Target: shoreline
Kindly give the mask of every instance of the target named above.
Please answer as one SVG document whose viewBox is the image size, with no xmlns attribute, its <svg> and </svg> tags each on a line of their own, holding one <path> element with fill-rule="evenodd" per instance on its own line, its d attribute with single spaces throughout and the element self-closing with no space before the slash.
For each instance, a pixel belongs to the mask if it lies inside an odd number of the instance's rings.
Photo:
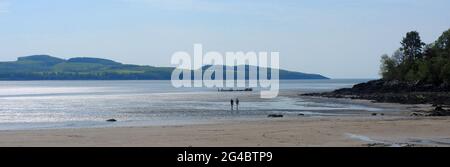
<svg viewBox="0 0 450 167">
<path fill-rule="evenodd" d="M 325 147 L 330 146 L 337 147 L 398 146 L 414 146 L 418 147 L 425 146 L 450 146 L 450 130 L 448 126 L 450 122 L 450 117 L 425 117 L 421 118 L 396 116 L 385 116 L 381 117 L 345 117 L 323 118 L 277 118 L 265 120 L 247 121 L 234 121 L 211 124 L 162 126 L 128 127 L 89 128 L 71 129 L 32 130 L 6 131 L 0 131 L 0 146 L 23 146 L 40 147 L 44 146 L 55 147 L 79 147 L 83 146 L 100 147 L 169 147 L 173 146 L 182 147 L 215 147 L 219 146 L 226 147 L 238 146 L 249 147 Z"/>
<path fill-rule="evenodd" d="M 275 119 L 264 115 L 254 116 L 244 115 L 238 117 L 234 116 L 230 117 L 216 117 L 207 119 L 203 118 L 180 120 L 175 119 L 165 120 L 158 120 L 154 122 L 150 120 L 139 120 L 123 121 L 119 120 L 116 122 L 100 121 L 85 121 L 63 122 L 48 122 L 26 123 L 26 126 L 34 126 L 30 128 L 23 127 L 22 123 L 5 123 L 0 125 L 10 126 L 10 128 L 1 127 L 0 132 L 7 131 L 28 131 L 51 130 L 91 129 L 110 128 L 158 127 L 173 126 L 207 125 L 223 123 L 265 121 Z M 406 105 L 391 103 L 374 103 L 368 100 L 349 99 L 337 98 L 316 97 L 304 96 L 298 96 L 303 99 L 307 99 L 308 101 L 321 103 L 326 102 L 340 104 L 349 104 L 358 106 L 363 108 L 347 109 L 317 110 L 296 110 L 302 114 L 292 113 L 279 113 L 275 111 L 268 115 L 283 115 L 285 119 L 332 119 L 342 117 L 346 117 L 350 118 L 355 117 L 373 117 L 371 114 L 375 113 L 381 115 L 398 117 L 409 116 L 413 107 L 416 110 L 421 110 L 431 108 L 427 105 Z"/>
<path fill-rule="evenodd" d="M 431 107 L 431 105 L 409 105 L 389 103 L 374 103 L 369 100 L 362 100 L 299 96 L 312 101 L 326 101 L 332 103 L 349 103 L 369 107 L 383 109 L 379 111 L 353 110 L 346 110 L 326 111 L 330 113 L 337 112 L 345 115 L 327 116 L 301 116 L 291 115 L 281 118 L 236 119 L 214 120 L 206 123 L 165 125 L 86 127 L 21 130 L 0 130 L 0 147 L 86 147 L 192 147 L 315 147 L 406 147 L 439 146 L 450 147 L 450 130 L 448 126 L 450 122 L 450 117 L 411 117 L 410 114 L 416 110 L 423 110 Z M 348 115 L 344 113 L 354 113 Z M 372 115 L 377 112 L 376 116 Z"/>
</svg>

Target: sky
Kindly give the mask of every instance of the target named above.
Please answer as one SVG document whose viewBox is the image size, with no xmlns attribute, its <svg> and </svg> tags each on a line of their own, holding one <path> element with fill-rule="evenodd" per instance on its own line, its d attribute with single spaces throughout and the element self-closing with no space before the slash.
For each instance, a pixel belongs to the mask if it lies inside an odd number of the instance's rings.
<svg viewBox="0 0 450 167">
<path fill-rule="evenodd" d="M 192 52 L 194 43 L 202 43 L 205 51 L 217 51 L 223 53 L 229 51 L 255 51 L 280 52 L 280 68 L 311 73 L 317 73 L 333 78 L 378 78 L 381 54 L 390 54 L 400 47 L 400 42 L 406 32 L 414 30 L 419 31 L 424 42 L 431 43 L 445 31 L 450 28 L 450 0 L 316 0 L 152 0 L 0 0 L 0 61 L 14 61 L 17 57 L 38 54 L 47 54 L 61 58 L 82 57 L 95 57 L 111 59 L 122 63 L 157 66 L 175 66 L 170 64 L 172 54 L 178 51 Z"/>
</svg>

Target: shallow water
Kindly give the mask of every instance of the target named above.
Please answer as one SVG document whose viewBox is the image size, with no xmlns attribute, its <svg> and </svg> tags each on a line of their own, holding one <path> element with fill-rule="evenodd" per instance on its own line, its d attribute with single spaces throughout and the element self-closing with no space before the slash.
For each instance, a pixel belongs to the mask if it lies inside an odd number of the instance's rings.
<svg viewBox="0 0 450 167">
<path fill-rule="evenodd" d="M 217 89 L 199 88 L 190 88 L 176 89 L 171 86 L 170 81 L 0 81 L 0 130 L 62 128 L 96 127 L 113 126 L 169 125 L 205 123 L 227 120 L 265 119 L 267 115 L 275 113 L 295 116 L 301 113 L 307 116 L 330 116 L 344 114 L 338 111 L 343 110 L 359 110 L 374 111 L 380 109 L 354 104 L 342 104 L 334 102 L 323 102 L 311 101 L 298 97 L 299 93 L 328 91 L 353 85 L 368 80 L 292 80 L 288 81 L 281 81 L 280 94 L 276 99 L 261 99 L 258 91 L 250 92 L 217 92 Z M 239 111 L 230 111 L 230 98 L 239 98 L 240 102 Z M 104 120 L 114 118 L 120 121 L 115 123 L 108 123 Z"/>
</svg>

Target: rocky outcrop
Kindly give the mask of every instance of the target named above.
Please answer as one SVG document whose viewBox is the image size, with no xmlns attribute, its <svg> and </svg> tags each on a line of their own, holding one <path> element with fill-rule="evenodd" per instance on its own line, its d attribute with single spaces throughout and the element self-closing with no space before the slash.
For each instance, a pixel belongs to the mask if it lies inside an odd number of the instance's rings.
<svg viewBox="0 0 450 167">
<path fill-rule="evenodd" d="M 304 94 L 304 95 L 309 96 L 318 96 L 336 98 L 340 98 L 363 99 L 372 100 L 376 102 L 387 102 L 391 103 L 412 104 L 427 104 L 446 105 L 450 105 L 450 85 L 446 84 L 435 85 L 417 82 L 405 82 L 395 81 L 375 80 L 364 83 L 358 84 L 351 88 L 347 88 L 336 90 L 332 92 Z"/>
</svg>

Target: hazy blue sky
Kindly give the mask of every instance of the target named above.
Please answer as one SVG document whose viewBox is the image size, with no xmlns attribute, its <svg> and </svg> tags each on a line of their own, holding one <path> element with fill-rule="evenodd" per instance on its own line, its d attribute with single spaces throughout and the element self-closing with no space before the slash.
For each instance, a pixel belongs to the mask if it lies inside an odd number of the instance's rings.
<svg viewBox="0 0 450 167">
<path fill-rule="evenodd" d="M 107 58 L 126 63 L 162 66 L 169 66 L 171 55 L 176 51 L 191 51 L 194 43 L 203 43 L 205 51 L 280 51 L 281 67 L 287 69 L 321 74 L 336 78 L 378 78 L 379 60 L 381 54 L 393 52 L 397 48 L 402 37 L 407 31 L 416 30 L 420 32 L 424 41 L 430 43 L 444 31 L 450 27 L 450 0 L 444 0 L 302 0 L 185 0 L 7 0 L 0 0 L 0 61 L 9 61 L 21 56 L 36 54 L 48 54 L 64 58 L 87 56 Z"/>
</svg>

